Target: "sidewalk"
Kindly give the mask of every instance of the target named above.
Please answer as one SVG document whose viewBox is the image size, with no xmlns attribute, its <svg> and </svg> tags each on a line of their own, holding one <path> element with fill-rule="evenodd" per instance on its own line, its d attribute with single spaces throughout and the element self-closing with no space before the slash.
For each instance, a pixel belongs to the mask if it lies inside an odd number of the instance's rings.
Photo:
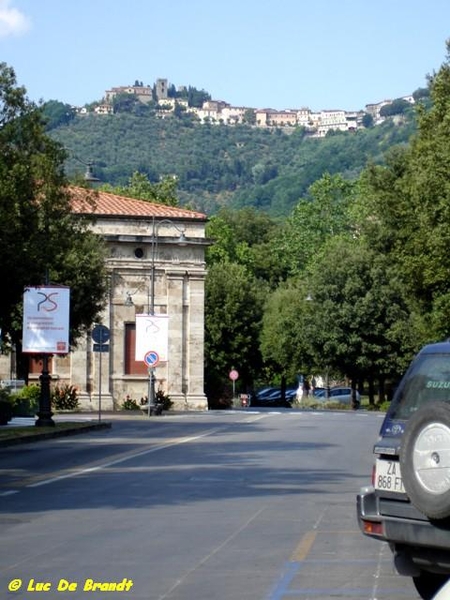
<svg viewBox="0 0 450 600">
<path fill-rule="evenodd" d="M 105 429 L 110 429 L 112 425 L 111 422 L 105 421 L 93 418 L 92 415 L 69 414 L 63 415 L 55 415 L 54 420 L 56 425 L 55 429 L 47 427 L 41 428 L 35 426 L 36 419 L 32 417 L 15 417 L 6 425 L 0 427 L 0 433 L 5 433 L 5 437 L 0 437 L 0 448 L 49 439 L 80 434 L 90 431 Z M 7 438 L 8 430 L 15 430 L 15 434 Z M 63 423 L 67 423 L 68 427 L 60 428 L 56 426 Z M 74 423 L 74 427 L 70 427 L 68 423 Z M 23 430 L 22 434 L 16 430 Z"/>
<path fill-rule="evenodd" d="M 152 421 L 172 417 L 197 414 L 202 415 L 211 413 L 211 411 L 166 411 L 161 415 L 149 417 L 140 411 L 102 411 L 100 416 L 98 412 L 57 413 L 52 417 L 56 425 L 55 429 L 50 427 L 40 428 L 35 426 L 36 417 L 15 417 L 6 425 L 0 427 L 0 448 L 19 444 L 36 442 L 42 440 L 81 434 L 86 432 L 111 428 L 114 421 L 121 420 L 147 420 Z M 1 434 L 13 429 L 23 429 L 23 435 L 16 431 L 14 436 L 2 438 Z M 58 425 L 65 423 L 74 423 L 73 429 L 69 426 L 63 429 L 58 429 Z"/>
</svg>

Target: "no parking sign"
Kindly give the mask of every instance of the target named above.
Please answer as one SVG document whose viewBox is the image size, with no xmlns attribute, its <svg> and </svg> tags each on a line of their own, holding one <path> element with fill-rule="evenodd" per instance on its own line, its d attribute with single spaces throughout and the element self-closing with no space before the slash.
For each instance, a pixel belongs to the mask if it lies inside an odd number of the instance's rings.
<svg viewBox="0 0 450 600">
<path fill-rule="evenodd" d="M 146 365 L 150 368 L 155 367 L 158 365 L 159 361 L 159 355 L 156 351 L 152 350 L 146 353 L 144 357 L 144 361 Z"/>
</svg>

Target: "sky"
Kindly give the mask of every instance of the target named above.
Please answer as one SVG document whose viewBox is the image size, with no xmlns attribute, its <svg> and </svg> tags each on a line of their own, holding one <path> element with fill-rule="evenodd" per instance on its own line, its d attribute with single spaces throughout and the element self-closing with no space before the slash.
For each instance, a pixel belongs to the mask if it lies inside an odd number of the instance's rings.
<svg viewBox="0 0 450 600">
<path fill-rule="evenodd" d="M 136 80 L 150 86 L 160 77 L 177 87 L 184 85 L 206 90 L 215 100 L 222 100 L 234 106 L 283 110 L 306 107 L 314 111 L 340 109 L 349 111 L 363 109 L 367 104 L 399 98 L 427 85 L 427 76 L 438 70 L 447 57 L 446 40 L 450 38 L 450 0 L 444 0 L 233 0 L 0 0 L 0 60 L 15 70 L 18 84 L 26 88 L 28 97 L 34 102 L 55 100 L 77 106 L 103 99 L 106 90 L 119 86 L 133 85 Z"/>
</svg>

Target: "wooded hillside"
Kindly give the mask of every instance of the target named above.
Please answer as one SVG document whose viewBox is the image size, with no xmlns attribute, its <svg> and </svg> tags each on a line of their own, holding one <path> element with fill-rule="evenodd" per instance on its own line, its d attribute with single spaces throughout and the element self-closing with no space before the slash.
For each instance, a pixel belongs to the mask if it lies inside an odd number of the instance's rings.
<svg viewBox="0 0 450 600">
<path fill-rule="evenodd" d="M 161 119 L 150 113 L 141 115 L 127 114 L 75 116 L 69 123 L 50 129 L 49 134 L 70 150 L 71 156 L 67 164 L 67 171 L 70 176 L 83 173 L 84 168 L 79 160 L 93 163 L 96 175 L 104 183 L 115 185 L 126 185 L 134 171 L 138 171 L 147 175 L 150 180 L 156 182 L 161 176 L 174 175 L 178 178 L 178 189 L 181 204 L 213 215 L 223 206 L 235 208 L 250 206 L 266 212 L 274 217 L 286 217 L 313 182 L 317 180 L 326 172 L 332 174 L 341 173 L 345 179 L 355 179 L 368 162 L 381 162 L 383 153 L 391 146 L 407 142 L 414 130 L 414 108 L 410 109 L 403 123 L 395 125 L 390 119 L 381 125 L 348 133 L 333 133 L 322 139 L 307 138 L 303 129 L 263 129 L 246 125 L 234 126 L 198 124 L 186 116 Z"/>
</svg>

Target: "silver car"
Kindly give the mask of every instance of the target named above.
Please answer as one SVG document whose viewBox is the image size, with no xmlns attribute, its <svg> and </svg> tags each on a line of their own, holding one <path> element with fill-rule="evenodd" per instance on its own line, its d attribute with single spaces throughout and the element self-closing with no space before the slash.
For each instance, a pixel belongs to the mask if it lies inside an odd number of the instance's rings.
<svg viewBox="0 0 450 600">
<path fill-rule="evenodd" d="M 342 404 L 352 404 L 352 387 L 334 387 L 329 389 L 327 397 L 327 390 L 323 389 L 318 391 L 313 395 L 320 400 L 325 401 L 331 401 L 336 402 Z M 358 391 L 355 391 L 355 402 L 358 407 L 360 404 L 360 395 Z"/>
</svg>

